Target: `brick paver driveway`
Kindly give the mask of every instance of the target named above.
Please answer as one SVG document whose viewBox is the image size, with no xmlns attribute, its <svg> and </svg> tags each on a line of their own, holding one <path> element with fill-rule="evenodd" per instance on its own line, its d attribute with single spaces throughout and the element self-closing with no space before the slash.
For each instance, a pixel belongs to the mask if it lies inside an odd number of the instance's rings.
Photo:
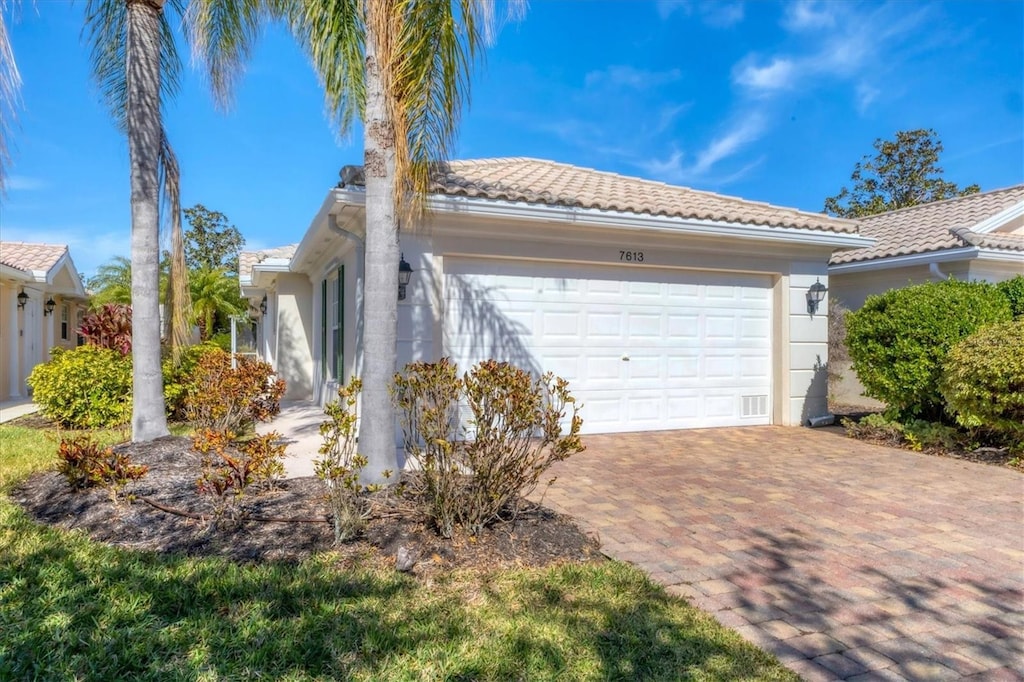
<svg viewBox="0 0 1024 682">
<path fill-rule="evenodd" d="M 579 518 L 587 528 L 597 532 L 608 555 L 639 565 L 673 593 L 684 596 L 780 659 L 807 679 L 958 679 L 976 675 L 983 680 L 1024 678 L 1024 475 L 1004 469 L 869 445 L 846 438 L 837 430 L 755 427 L 586 437 L 587 450 L 555 468 L 559 477 L 544 502 Z"/>
</svg>

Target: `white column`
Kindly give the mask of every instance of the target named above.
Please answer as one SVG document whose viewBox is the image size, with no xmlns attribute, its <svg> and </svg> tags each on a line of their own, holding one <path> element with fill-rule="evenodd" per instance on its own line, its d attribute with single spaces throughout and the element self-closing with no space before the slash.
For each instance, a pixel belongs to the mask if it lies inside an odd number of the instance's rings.
<svg viewBox="0 0 1024 682">
<path fill-rule="evenodd" d="M 12 295 L 8 297 L 9 303 L 9 328 L 6 332 L 9 338 L 8 343 L 8 378 L 7 397 L 15 397 L 20 395 L 20 386 L 21 382 L 19 376 L 21 349 L 23 338 L 23 324 L 19 319 L 19 309 L 17 303 L 17 294 L 12 288 Z M 20 292 L 20 288 L 16 290 Z"/>
</svg>

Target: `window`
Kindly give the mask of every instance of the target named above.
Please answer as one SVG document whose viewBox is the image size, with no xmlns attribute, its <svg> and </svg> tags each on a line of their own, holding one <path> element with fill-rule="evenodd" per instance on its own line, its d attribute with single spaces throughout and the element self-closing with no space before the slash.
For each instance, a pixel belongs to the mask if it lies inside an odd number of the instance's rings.
<svg viewBox="0 0 1024 682">
<path fill-rule="evenodd" d="M 76 312 L 76 346 L 83 346 L 85 342 L 84 336 L 80 332 L 83 325 L 85 312 L 83 308 L 78 308 Z"/>
<path fill-rule="evenodd" d="M 69 307 L 66 303 L 61 305 L 61 340 L 67 340 L 68 338 Z"/>
<path fill-rule="evenodd" d="M 344 267 L 340 267 L 336 272 L 322 282 L 321 289 L 322 311 L 321 347 L 322 351 L 322 362 L 325 378 L 341 381 L 341 375 L 344 371 Z"/>
</svg>

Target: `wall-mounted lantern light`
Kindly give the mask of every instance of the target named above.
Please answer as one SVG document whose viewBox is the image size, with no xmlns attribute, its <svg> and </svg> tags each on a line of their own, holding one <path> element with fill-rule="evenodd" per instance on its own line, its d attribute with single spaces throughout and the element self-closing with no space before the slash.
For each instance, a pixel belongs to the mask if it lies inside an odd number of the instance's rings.
<svg viewBox="0 0 1024 682">
<path fill-rule="evenodd" d="M 259 310 L 261 315 L 265 315 L 267 313 L 268 305 L 268 300 L 266 295 L 264 295 L 261 301 L 259 306 Z"/>
<path fill-rule="evenodd" d="M 817 313 L 819 306 L 824 299 L 825 295 L 828 290 L 826 286 L 821 283 L 819 277 L 815 283 L 810 286 L 806 294 L 807 302 L 807 307 L 808 313 L 812 316 Z"/>
<path fill-rule="evenodd" d="M 51 296 L 44 305 L 44 316 L 51 315 L 55 309 L 56 303 Z"/>
<path fill-rule="evenodd" d="M 401 254 L 398 272 L 398 300 L 405 300 L 406 296 L 406 289 L 411 279 L 412 274 L 414 271 L 410 264 L 404 260 L 404 254 Z"/>
<path fill-rule="evenodd" d="M 22 290 L 17 296 L 17 307 L 20 309 L 24 309 L 28 300 L 29 296 Z"/>
</svg>

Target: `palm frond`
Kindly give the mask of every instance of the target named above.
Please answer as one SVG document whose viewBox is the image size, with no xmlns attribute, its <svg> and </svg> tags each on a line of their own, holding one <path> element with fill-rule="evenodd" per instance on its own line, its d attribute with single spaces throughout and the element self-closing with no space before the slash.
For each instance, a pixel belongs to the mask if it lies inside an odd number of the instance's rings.
<svg viewBox="0 0 1024 682">
<path fill-rule="evenodd" d="M 325 92 L 325 103 L 328 113 L 342 134 L 348 131 L 355 120 L 362 117 L 365 101 L 364 63 L 365 59 L 365 26 L 362 0 L 311 0 L 307 2 L 296 2 L 287 7 L 283 15 L 294 38 L 308 56 Z"/>
<path fill-rule="evenodd" d="M 120 130 L 126 131 L 127 91 L 126 51 L 127 37 L 126 19 L 128 2 L 124 0 L 88 0 L 85 9 L 85 23 L 83 27 L 83 36 L 90 48 L 93 75 L 103 99 Z M 178 55 L 174 31 L 165 8 L 160 14 L 160 42 L 161 102 L 168 101 L 178 92 L 182 68 L 181 61 Z M 168 0 L 167 4 L 180 15 L 184 10 L 183 0 Z"/>
<path fill-rule="evenodd" d="M 165 337 L 170 346 L 172 361 L 175 367 L 179 365 L 182 351 L 189 343 L 191 334 L 192 308 L 185 254 L 184 241 L 181 221 L 180 176 L 178 162 L 165 133 L 161 142 L 160 157 L 161 180 L 164 208 L 162 212 L 165 223 L 170 223 L 171 248 L 170 255 L 169 278 L 165 300 L 166 311 L 165 318 L 166 331 Z"/>
<path fill-rule="evenodd" d="M 231 102 L 234 87 L 242 74 L 265 22 L 296 12 L 304 3 L 300 0 L 192 0 L 185 16 L 186 32 L 191 43 L 193 60 L 205 63 L 215 99 L 220 106 L 227 107 Z"/>
<path fill-rule="evenodd" d="M 14 56 L 9 37 L 5 16 L 8 12 L 8 0 L 0 0 L 0 196 L 6 191 L 8 169 L 11 162 L 11 150 L 9 146 L 12 128 L 16 119 L 17 109 L 20 103 L 21 77 Z"/>
</svg>

